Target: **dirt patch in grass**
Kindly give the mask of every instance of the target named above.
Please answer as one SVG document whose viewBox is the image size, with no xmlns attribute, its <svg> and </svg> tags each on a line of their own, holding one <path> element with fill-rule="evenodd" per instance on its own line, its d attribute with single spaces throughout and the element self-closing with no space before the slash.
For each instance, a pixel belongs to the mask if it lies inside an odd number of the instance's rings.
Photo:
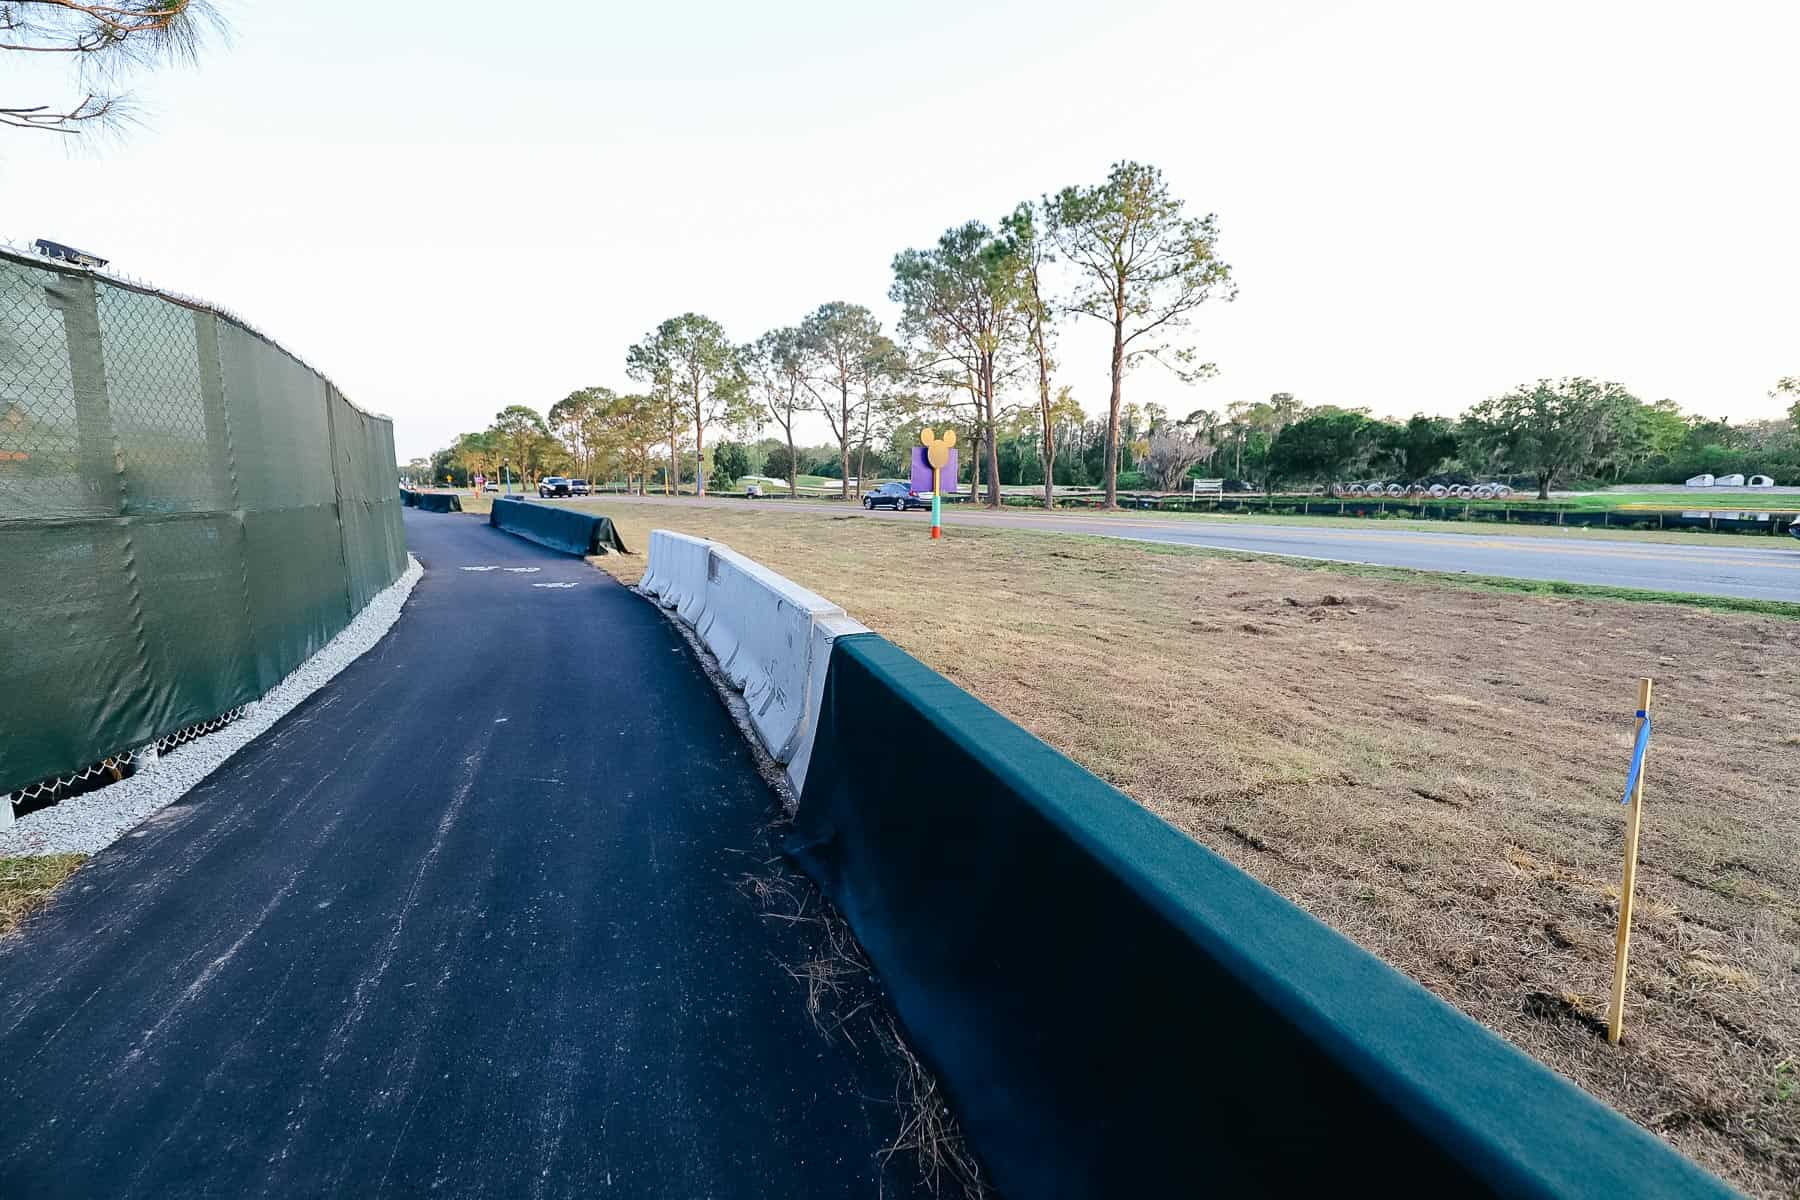
<svg viewBox="0 0 1800 1200">
<path fill-rule="evenodd" d="M 1666 605 L 1463 589 L 1430 580 L 1379 579 L 1187 549 L 1023 532 L 958 528 L 933 546 L 923 522 L 613 503 L 602 505 L 634 547 L 656 526 L 714 537 L 825 596 L 1215 850 L 1747 1191 L 1766 1197 L 1800 1195 L 1800 813 L 1800 758 L 1792 744 L 1800 668 L 1792 620 Z M 1622 839 L 1622 793 L 1638 676 L 1658 680 L 1624 1045 L 1604 1043 Z M 643 555 L 597 561 L 628 582 L 643 571 Z"/>
<path fill-rule="evenodd" d="M 81 854 L 61 854 L 35 857 L 0 857 L 0 937 L 12 932 L 33 912 L 45 905 L 56 888 L 62 884 L 88 856 Z"/>
</svg>

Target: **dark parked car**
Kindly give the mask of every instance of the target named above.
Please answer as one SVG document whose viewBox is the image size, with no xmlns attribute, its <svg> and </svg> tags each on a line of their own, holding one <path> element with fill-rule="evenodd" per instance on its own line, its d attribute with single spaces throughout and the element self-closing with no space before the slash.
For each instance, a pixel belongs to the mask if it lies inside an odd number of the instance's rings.
<svg viewBox="0 0 1800 1200">
<path fill-rule="evenodd" d="M 572 495 L 587 495 L 591 494 L 591 485 L 586 479 L 569 479 L 570 491 Z"/>
<path fill-rule="evenodd" d="M 863 496 L 864 509 L 889 508 L 902 512 L 912 509 L 929 509 L 929 501 L 922 498 L 912 492 L 908 484 L 904 482 L 894 482 L 881 485 Z"/>
<path fill-rule="evenodd" d="M 540 479 L 538 490 L 541 498 L 548 498 L 556 496 L 562 496 L 566 497 L 572 495 L 571 481 L 564 477 L 551 476 Z"/>
</svg>

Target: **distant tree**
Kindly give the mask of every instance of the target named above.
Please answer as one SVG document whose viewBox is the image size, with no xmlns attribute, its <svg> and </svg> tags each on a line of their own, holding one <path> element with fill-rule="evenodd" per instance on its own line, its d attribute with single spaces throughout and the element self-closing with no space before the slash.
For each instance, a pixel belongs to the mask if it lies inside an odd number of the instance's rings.
<svg viewBox="0 0 1800 1200">
<path fill-rule="evenodd" d="M 1381 426 L 1378 437 L 1381 450 L 1398 475 L 1409 482 L 1420 480 L 1434 473 L 1442 463 L 1457 453 L 1459 444 L 1454 423 L 1444 418 L 1416 414 L 1404 423 L 1388 423 Z"/>
<path fill-rule="evenodd" d="M 738 479 L 750 473 L 749 455 L 745 447 L 737 442 L 723 441 L 717 444 L 713 452 L 713 472 L 715 480 L 723 486 L 729 487 Z"/>
<path fill-rule="evenodd" d="M 977 220 L 946 231 L 933 248 L 905 250 L 893 259 L 894 281 L 888 296 L 902 308 L 901 334 L 915 347 L 913 372 L 931 391 L 967 394 L 978 441 L 984 444 L 988 467 L 988 505 L 1000 505 L 997 453 L 998 432 L 1007 410 L 1001 399 L 1003 384 L 1016 368 L 1024 329 L 1019 305 L 1018 272 L 1009 243 Z"/>
<path fill-rule="evenodd" d="M 1165 422 L 1154 426 L 1138 464 L 1141 471 L 1156 490 L 1175 491 L 1192 467 L 1211 456 L 1216 448 L 1210 439 L 1203 421 L 1171 423 Z"/>
<path fill-rule="evenodd" d="M 37 104 L 0 103 L 0 125 L 68 134 L 127 123 L 134 118 L 130 95 L 111 86 L 128 71 L 162 62 L 195 61 L 206 36 L 225 34 L 225 24 L 207 0 L 111 0 L 105 3 L 82 3 L 77 0 L 8 0 L 0 5 L 0 52 L 11 51 L 34 59 L 42 56 L 63 57 L 77 65 L 81 96 L 77 103 Z"/>
<path fill-rule="evenodd" d="M 1306 406 L 1290 393 L 1273 393 L 1265 402 L 1234 402 L 1228 406 L 1225 433 L 1232 441 L 1234 457 L 1233 476 L 1242 480 L 1262 476 L 1269 449 L 1282 430 L 1304 412 Z"/>
<path fill-rule="evenodd" d="M 1689 423 L 1676 401 L 1666 398 L 1642 407 L 1640 417 L 1650 457 L 1666 464 L 1679 452 L 1689 433 Z"/>
<path fill-rule="evenodd" d="M 1046 271 L 1055 260 L 1044 232 L 1049 220 L 1036 205 L 1024 201 L 1002 223 L 1002 235 L 1007 239 L 1008 256 L 1017 275 L 1017 302 L 1024 324 L 1025 337 L 1036 369 L 1037 429 L 1036 447 L 1041 460 L 1044 508 L 1055 508 L 1056 398 L 1052 392 L 1052 374 L 1056 365 L 1050 350 L 1055 338 L 1054 321 L 1056 306 L 1047 291 Z"/>
<path fill-rule="evenodd" d="M 726 338 L 723 328 L 713 319 L 690 312 L 666 320 L 627 352 L 628 372 L 632 378 L 651 383 L 654 396 L 668 405 L 671 414 L 669 443 L 671 462 L 680 460 L 675 415 L 693 431 L 696 458 L 703 462 L 706 428 L 720 423 L 739 428 L 754 419 L 736 347 Z M 697 489 L 703 495 L 705 490 L 702 478 Z"/>
<path fill-rule="evenodd" d="M 870 393 L 865 385 L 869 363 L 878 357 L 882 345 L 887 342 L 878 319 L 866 307 L 842 301 L 825 303 L 805 318 L 800 327 L 801 343 L 810 361 L 809 384 L 820 412 L 825 416 L 838 445 L 841 497 L 847 500 L 851 497 L 849 454 Z"/>
<path fill-rule="evenodd" d="M 858 451 L 856 492 L 860 494 L 864 488 L 868 470 L 868 458 L 871 448 L 884 438 L 892 424 L 919 407 L 916 398 L 897 391 L 898 384 L 908 375 L 908 365 L 902 351 L 885 335 L 877 338 L 859 366 L 858 383 L 862 396 L 856 439 Z M 877 449 L 877 462 L 882 457 Z"/>
<path fill-rule="evenodd" d="M 782 478 L 788 481 L 791 495 L 796 492 L 799 463 L 794 448 L 787 446 L 777 446 L 770 451 L 762 472 L 772 478 Z"/>
<path fill-rule="evenodd" d="M 497 478 L 503 455 L 496 436 L 491 432 L 461 434 L 452 449 L 452 460 L 466 477 L 480 475 Z"/>
<path fill-rule="evenodd" d="M 547 415 L 550 429 L 568 449 L 579 474 L 592 478 L 602 475 L 602 463 L 611 460 L 615 465 L 620 452 L 619 427 L 613 409 L 619 396 L 609 388 L 587 387 L 574 392 L 552 405 Z"/>
<path fill-rule="evenodd" d="M 1119 162 L 1104 183 L 1090 187 L 1069 187 L 1044 201 L 1050 234 L 1081 281 L 1069 302 L 1070 311 L 1108 323 L 1112 333 L 1105 481 L 1107 508 L 1116 507 L 1120 412 L 1123 380 L 1128 371 L 1148 358 L 1162 363 L 1187 382 L 1213 374 L 1214 365 L 1199 362 L 1193 349 L 1172 341 L 1198 306 L 1218 293 L 1228 300 L 1235 295 L 1229 266 L 1218 258 L 1215 216 L 1186 217 L 1184 201 L 1173 196 L 1158 169 L 1133 162 Z"/>
<path fill-rule="evenodd" d="M 1284 426 L 1274 439 L 1269 452 L 1266 476 L 1271 485 L 1284 481 L 1314 481 L 1335 482 L 1360 467 L 1368 458 L 1379 432 L 1379 425 L 1363 413 L 1326 407 L 1315 410 Z"/>
<path fill-rule="evenodd" d="M 1789 418 L 1796 427 L 1800 427 L 1800 376 L 1780 378 L 1771 394 L 1776 397 L 1792 397 L 1792 403 L 1788 410 Z"/>
<path fill-rule="evenodd" d="M 664 408 L 648 394 L 628 394 L 617 397 L 609 407 L 607 421 L 615 429 L 628 486 L 632 478 L 636 477 L 638 494 L 646 495 L 653 464 L 652 450 L 660 435 L 660 416 Z"/>
<path fill-rule="evenodd" d="M 1551 486 L 1560 478 L 1586 468 L 1598 444 L 1629 409 L 1622 401 L 1634 400 L 1622 385 L 1576 377 L 1554 382 L 1545 379 L 1475 405 L 1466 416 L 1465 429 L 1472 443 L 1491 462 L 1509 470 L 1532 474 L 1537 481 L 1539 499 L 1548 500 Z"/>
<path fill-rule="evenodd" d="M 794 436 L 796 420 L 814 404 L 814 394 L 809 388 L 809 372 L 813 369 L 806 339 L 800 329 L 789 326 L 770 331 L 739 351 L 749 388 L 749 399 L 763 421 L 771 421 L 781 429 L 784 441 L 779 461 L 772 450 L 761 468 L 763 474 L 788 480 L 790 496 L 796 492 L 797 459 Z"/>
<path fill-rule="evenodd" d="M 513 404 L 500 411 L 489 431 L 502 458 L 502 463 L 524 477 L 528 486 L 536 483 L 550 434 L 543 417 L 529 406 Z"/>
</svg>

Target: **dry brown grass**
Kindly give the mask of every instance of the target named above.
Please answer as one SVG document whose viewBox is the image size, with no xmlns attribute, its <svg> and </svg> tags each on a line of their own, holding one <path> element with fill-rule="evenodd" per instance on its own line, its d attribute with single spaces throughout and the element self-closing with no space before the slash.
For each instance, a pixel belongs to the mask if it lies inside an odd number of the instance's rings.
<svg viewBox="0 0 1800 1200">
<path fill-rule="evenodd" d="M 1666 606 L 1463 590 L 1432 581 L 1394 582 L 1166 547 L 960 527 L 934 547 L 922 521 L 639 505 L 605 502 L 629 546 L 646 547 L 652 526 L 715 537 L 827 597 L 1186 831 L 1752 1194 L 1800 1196 L 1800 870 L 1800 756 L 1792 748 L 1799 666 L 1793 621 Z M 1649 757 L 1645 825 L 1624 1045 L 1604 1042 L 1624 809 L 1620 804 L 1638 676 L 1657 678 L 1657 727 Z M 623 579 L 637 578 L 643 554 L 602 561 Z"/>
<path fill-rule="evenodd" d="M 87 857 L 83 854 L 61 854 L 45 856 L 0 858 L 0 936 L 10 933 L 34 911 L 44 906 L 56 888 L 66 880 Z"/>
<path fill-rule="evenodd" d="M 842 1039 L 860 1050 L 869 1041 L 897 1071 L 893 1105 L 898 1123 L 895 1134 L 878 1154 L 884 1172 L 881 1191 L 885 1195 L 886 1171 L 897 1156 L 914 1164 L 927 1192 L 937 1197 L 948 1195 L 977 1200 L 990 1196 L 980 1168 L 942 1094 L 937 1079 L 916 1056 L 887 1011 L 870 964 L 842 917 L 826 902 L 810 880 L 791 871 L 771 846 L 760 846 L 752 858 L 753 867 L 738 879 L 738 889 L 755 903 L 764 917 L 792 925 L 808 951 L 798 963 L 783 963 L 783 969 L 805 992 L 805 1008 L 815 1029 L 828 1040 Z M 787 827 L 784 814 L 762 832 L 768 835 Z"/>
</svg>

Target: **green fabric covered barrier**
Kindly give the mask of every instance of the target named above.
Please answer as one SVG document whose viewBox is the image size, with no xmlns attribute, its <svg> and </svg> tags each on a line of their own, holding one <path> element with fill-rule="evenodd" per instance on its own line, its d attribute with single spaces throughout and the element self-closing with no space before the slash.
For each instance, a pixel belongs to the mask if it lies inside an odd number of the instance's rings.
<svg viewBox="0 0 1800 1200">
<path fill-rule="evenodd" d="M 213 312 L 65 265 L 0 250 L 0 588 L 0 654 L 12 685 L 0 691 L 0 793 L 72 771 L 253 701 L 327 641 L 406 566 L 390 421 L 356 410 L 315 372 L 274 344 Z"/>
<path fill-rule="evenodd" d="M 877 635 L 837 638 L 822 699 L 813 756 L 788 850 L 843 912 L 880 975 L 912 1043 L 934 1069 L 1000 1194 L 1012 1197 L 1357 1194 L 1422 1196 L 1721 1197 L 1733 1194 L 1714 1177 L 1149 812 Z"/>
<path fill-rule="evenodd" d="M 416 506 L 423 511 L 443 513 L 458 512 L 463 511 L 459 498 L 454 492 L 416 492 Z"/>
<path fill-rule="evenodd" d="M 586 556 L 612 552 L 629 553 L 610 518 L 603 515 L 563 506 L 536 503 L 521 499 L 501 498 L 494 501 L 490 515 L 491 526 L 564 553 Z"/>
</svg>

